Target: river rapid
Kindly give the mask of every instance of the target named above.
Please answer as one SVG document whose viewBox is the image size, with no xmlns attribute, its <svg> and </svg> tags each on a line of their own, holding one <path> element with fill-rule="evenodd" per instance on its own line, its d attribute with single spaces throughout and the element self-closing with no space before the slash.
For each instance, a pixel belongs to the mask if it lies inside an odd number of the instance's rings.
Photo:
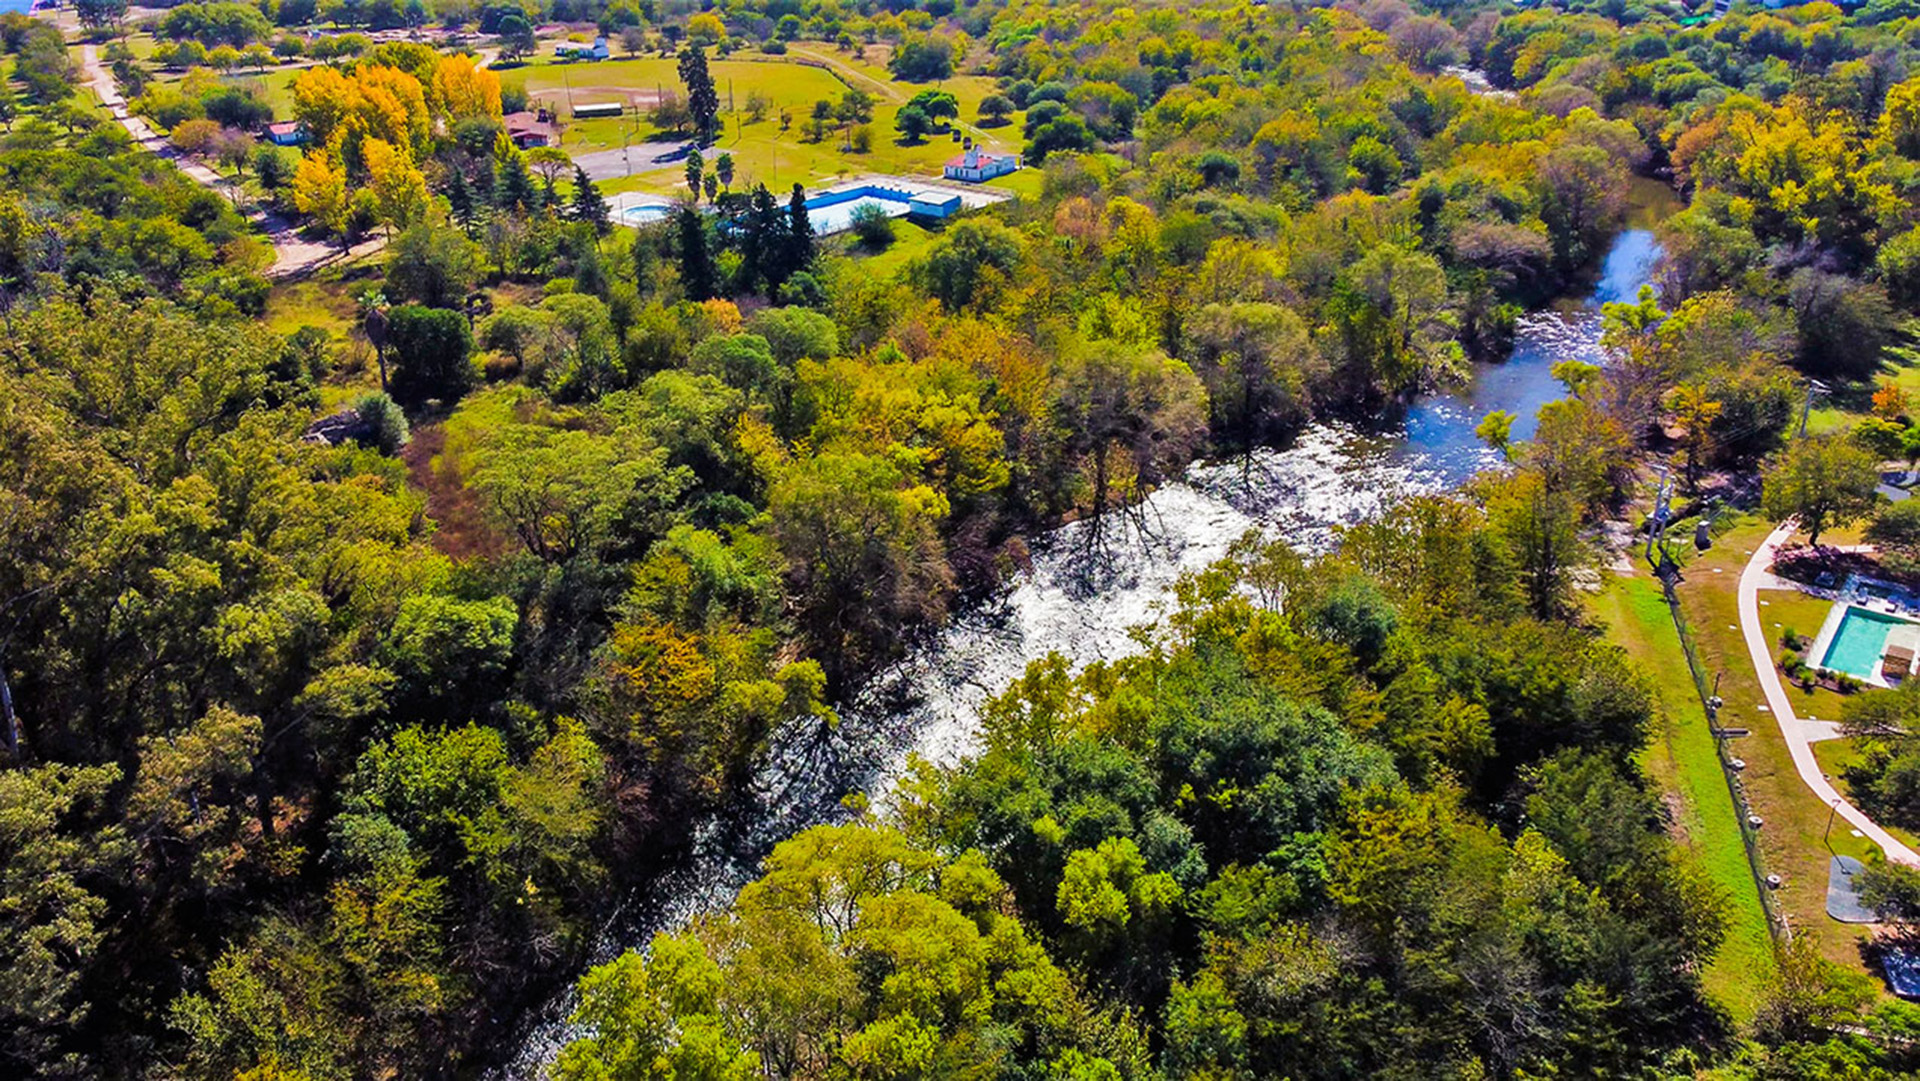
<svg viewBox="0 0 1920 1081">
<path fill-rule="evenodd" d="M 1057 650 L 1077 667 L 1137 651 L 1129 629 L 1154 622 L 1175 580 L 1224 556 L 1231 543 L 1254 527 L 1310 553 L 1329 549 L 1339 527 L 1364 520 L 1403 496 L 1447 489 L 1500 462 L 1472 433 L 1485 414 L 1501 408 L 1516 413 L 1515 440 L 1530 437 L 1538 408 L 1564 394 L 1550 368 L 1564 359 L 1600 362 L 1601 303 L 1632 298 L 1649 279 L 1660 254 L 1651 232 L 1633 228 L 1615 238 L 1588 301 L 1523 317 L 1509 361 L 1479 367 L 1467 388 L 1418 400 L 1395 422 L 1370 431 L 1340 423 L 1316 424 L 1285 449 L 1258 452 L 1251 463 L 1202 464 L 1152 494 L 1122 528 L 1109 522 L 1100 546 L 1090 550 L 1080 523 L 1062 527 L 1034 540 L 1031 566 L 989 600 L 965 610 L 839 707 L 840 725 L 794 725 L 776 735 L 752 785 L 725 814 L 694 826 L 690 858 L 629 900 L 604 933 L 595 961 L 604 961 L 730 901 L 774 845 L 808 827 L 850 817 L 841 800 L 854 792 L 882 802 L 912 754 L 949 766 L 975 748 L 981 706 L 1038 658 Z M 537 1079 L 569 1036 L 570 991 L 549 1004 L 497 1078 Z"/>
</svg>

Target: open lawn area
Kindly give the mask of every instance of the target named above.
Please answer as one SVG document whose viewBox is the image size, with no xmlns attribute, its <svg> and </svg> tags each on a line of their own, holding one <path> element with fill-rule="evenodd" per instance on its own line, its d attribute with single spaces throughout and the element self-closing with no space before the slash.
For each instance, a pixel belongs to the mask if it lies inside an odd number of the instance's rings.
<svg viewBox="0 0 1920 1081">
<path fill-rule="evenodd" d="M 939 232 L 900 218 L 894 221 L 895 240 L 890 246 L 879 252 L 869 253 L 857 248 L 850 248 L 850 254 L 865 273 L 875 278 L 891 279 L 901 273 L 914 258 L 925 252 L 939 236 Z"/>
<path fill-rule="evenodd" d="M 1741 1023 L 1750 1020 L 1775 959 L 1766 918 L 1744 850 L 1740 827 L 1701 704 L 1683 660 L 1676 630 L 1658 586 L 1651 576 L 1613 577 L 1592 602 L 1592 614 L 1608 627 L 1608 639 L 1623 647 L 1650 681 L 1656 700 L 1656 725 L 1640 763 L 1666 798 L 1676 839 L 1687 860 L 1725 893 L 1728 923 L 1726 939 L 1703 977 L 1707 989 Z"/>
<path fill-rule="evenodd" d="M 826 46 L 813 46 L 788 56 L 710 61 L 710 67 L 721 101 L 721 132 L 714 146 L 702 152 L 709 162 L 725 152 L 735 163 L 734 189 L 762 182 L 778 192 L 797 182 L 813 187 L 865 173 L 938 176 L 945 161 L 959 152 L 959 144 L 943 133 L 909 144 L 900 143 L 894 122 L 900 105 L 926 86 L 886 81 L 883 67 L 868 72 Z M 646 112 L 663 92 L 682 93 L 676 60 L 647 57 L 561 65 L 543 60 L 500 72 L 504 84 L 523 86 L 533 98 L 556 107 L 565 122 L 575 105 L 618 101 L 628 105 L 628 116 L 566 123 L 561 146 L 576 153 L 617 149 L 630 143 L 669 141 L 673 138 L 647 121 Z M 851 85 L 874 96 L 871 149 L 863 154 L 846 148 L 845 130 L 837 130 L 815 143 L 803 133 L 815 101 L 839 101 Z M 954 79 L 940 85 L 962 99 L 962 129 L 1001 149 L 1015 149 L 1020 131 L 1015 125 L 980 131 L 971 128 L 979 98 L 991 89 Z M 622 180 L 619 189 L 671 193 L 683 186 L 681 165 L 674 162 Z M 762 119 L 753 122 L 747 112 L 748 97 L 757 91 L 772 102 Z M 790 120 L 783 131 L 780 117 L 784 110 Z"/>
<path fill-rule="evenodd" d="M 1864 969 L 1858 946 L 1867 936 L 1866 929 L 1834 922 L 1824 912 L 1827 867 L 1831 851 L 1863 858 L 1873 846 L 1863 838 L 1853 836 L 1843 822 L 1827 834 L 1830 811 L 1800 780 L 1775 717 L 1764 708 L 1765 700 L 1738 625 L 1737 588 L 1741 570 L 1772 527 L 1756 517 L 1741 515 L 1723 519 L 1712 549 L 1688 559 L 1678 591 L 1705 672 L 1719 677 L 1719 691 L 1725 703 L 1719 719 L 1725 727 L 1747 729 L 1751 734 L 1733 740 L 1730 750 L 1747 764 L 1741 777 L 1751 806 L 1764 822 L 1759 838 L 1768 871 L 1782 876 L 1784 883 L 1775 895 L 1797 933 L 1814 935 L 1824 956 L 1857 972 Z"/>
</svg>

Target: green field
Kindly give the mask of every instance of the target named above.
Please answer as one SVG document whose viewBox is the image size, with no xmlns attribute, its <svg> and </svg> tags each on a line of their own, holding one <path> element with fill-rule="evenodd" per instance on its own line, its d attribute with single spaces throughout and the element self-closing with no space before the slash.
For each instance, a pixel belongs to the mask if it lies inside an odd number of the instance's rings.
<svg viewBox="0 0 1920 1081">
<path fill-rule="evenodd" d="M 1640 760 L 1648 775 L 1669 796 L 1675 836 L 1688 860 L 1727 895 L 1727 935 L 1717 955 L 1702 977 L 1707 988 L 1740 1022 L 1751 1020 L 1774 962 L 1772 943 L 1757 888 L 1744 853 L 1740 827 L 1697 694 L 1681 655 L 1678 637 L 1662 595 L 1651 577 L 1613 578 L 1593 602 L 1593 614 L 1608 626 L 1610 639 L 1623 647 L 1650 681 L 1657 700 L 1657 727 Z"/>
<path fill-rule="evenodd" d="M 1745 728 L 1751 733 L 1732 742 L 1731 751 L 1747 763 L 1742 779 L 1752 810 L 1765 820 L 1759 836 L 1768 871 L 1782 875 L 1784 883 L 1775 895 L 1797 933 L 1815 935 L 1823 956 L 1858 972 L 1864 967 L 1859 950 L 1869 931 L 1830 920 L 1824 913 L 1827 866 L 1831 851 L 1865 858 L 1875 846 L 1840 826 L 1827 833 L 1830 809 L 1800 780 L 1775 717 L 1763 708 L 1765 700 L 1738 625 L 1737 590 L 1738 577 L 1757 545 L 1772 531 L 1772 525 L 1749 515 L 1725 520 L 1714 547 L 1688 561 L 1678 590 L 1704 671 L 1719 678 L 1719 692 L 1725 701 L 1720 721 L 1729 728 Z M 1777 621 L 1763 614 L 1763 625 Z"/>
<path fill-rule="evenodd" d="M 735 189 L 760 182 L 778 191 L 797 182 L 815 186 L 866 173 L 937 176 L 944 162 L 958 152 L 958 143 L 939 133 L 913 145 L 899 143 L 894 123 L 900 105 L 925 86 L 888 81 L 884 69 L 854 62 L 824 45 L 799 46 L 787 57 L 715 60 L 709 63 L 722 103 L 722 131 L 713 148 L 704 152 L 709 161 L 724 151 L 735 162 Z M 564 120 L 574 105 L 618 101 L 628 104 L 628 117 L 567 123 L 561 145 L 576 153 L 618 148 L 625 144 L 672 138 L 646 121 L 645 112 L 662 91 L 682 92 L 675 60 L 650 57 L 587 63 L 555 63 L 543 60 L 501 72 L 503 83 L 524 87 L 530 96 L 556 106 Z M 834 132 L 818 143 L 806 140 L 802 131 L 816 101 L 838 101 L 851 85 L 875 97 L 871 149 L 864 154 L 844 149 L 844 132 Z M 983 132 L 971 127 L 979 100 L 994 86 L 991 79 L 964 76 L 938 84 L 962 101 L 962 130 L 1002 149 L 1015 149 L 1019 128 L 1010 125 Z M 676 164 L 637 176 L 608 190 L 674 191 L 684 184 Z M 758 91 L 773 103 L 763 119 L 751 122 L 746 110 L 748 95 Z M 780 125 L 782 110 L 791 118 L 786 131 Z"/>
</svg>

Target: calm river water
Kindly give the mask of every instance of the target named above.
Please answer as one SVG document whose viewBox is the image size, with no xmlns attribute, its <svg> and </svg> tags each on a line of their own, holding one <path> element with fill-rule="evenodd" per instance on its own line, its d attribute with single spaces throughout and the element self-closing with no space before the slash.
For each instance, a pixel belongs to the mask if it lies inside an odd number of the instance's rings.
<svg viewBox="0 0 1920 1081">
<path fill-rule="evenodd" d="M 1635 228 L 1616 237 L 1588 302 L 1524 317 L 1509 361 L 1480 368 L 1469 387 L 1412 404 L 1399 425 L 1369 433 L 1339 423 L 1314 426 L 1290 448 L 1259 453 L 1244 476 L 1241 464 L 1195 466 L 1182 482 L 1164 486 L 1145 501 L 1138 529 L 1112 529 L 1098 554 L 1080 542 L 1081 525 L 1068 525 L 1036 540 L 1031 568 L 989 601 L 964 611 L 840 708 L 840 726 L 796 726 L 777 735 L 750 791 L 725 815 L 695 826 L 691 858 L 626 905 L 602 938 L 601 961 L 728 902 L 775 843 L 812 825 L 845 818 L 840 799 L 856 791 L 882 800 L 911 753 L 950 764 L 974 747 L 980 706 L 1039 657 L 1056 650 L 1078 665 L 1135 651 L 1128 628 L 1153 621 L 1174 580 L 1223 556 L 1230 543 L 1255 526 L 1304 550 L 1324 551 L 1339 526 L 1363 520 L 1400 496 L 1452 487 L 1499 461 L 1472 433 L 1485 414 L 1500 408 L 1516 413 L 1515 439 L 1529 437 L 1538 408 L 1564 392 L 1549 370 L 1562 359 L 1599 361 L 1600 303 L 1633 298 L 1661 254 L 1651 233 Z M 500 1077 L 535 1079 L 566 1038 L 570 992 L 545 1009 Z"/>
</svg>

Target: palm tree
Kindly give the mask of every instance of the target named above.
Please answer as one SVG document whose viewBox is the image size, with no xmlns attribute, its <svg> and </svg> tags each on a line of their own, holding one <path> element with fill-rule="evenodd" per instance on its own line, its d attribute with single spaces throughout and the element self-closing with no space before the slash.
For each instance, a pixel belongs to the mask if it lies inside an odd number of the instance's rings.
<svg viewBox="0 0 1920 1081">
<path fill-rule="evenodd" d="M 730 187 L 734 174 L 734 162 L 730 153 L 723 153 L 718 156 L 715 166 L 716 174 L 722 187 L 730 193 Z"/>
<path fill-rule="evenodd" d="M 382 393 L 388 392 L 387 368 L 384 357 L 384 349 L 388 339 L 388 325 L 387 312 L 389 305 L 388 299 L 381 290 L 374 289 L 360 295 L 357 303 L 361 324 L 370 344 L 375 348 L 380 375 L 380 385 Z"/>
</svg>

